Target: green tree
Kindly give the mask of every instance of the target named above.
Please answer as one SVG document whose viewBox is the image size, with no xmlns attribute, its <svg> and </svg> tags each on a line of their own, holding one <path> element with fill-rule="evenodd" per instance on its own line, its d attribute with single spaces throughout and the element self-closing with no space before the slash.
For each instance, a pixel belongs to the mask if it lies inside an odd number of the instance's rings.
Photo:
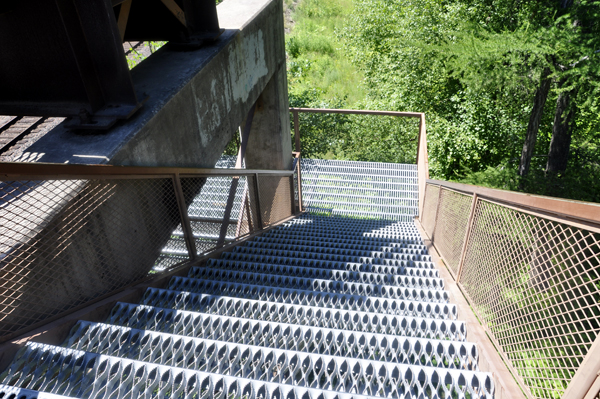
<svg viewBox="0 0 600 399">
<path fill-rule="evenodd" d="M 434 176 L 460 180 L 474 174 L 495 173 L 495 178 L 505 175 L 510 188 L 589 200 L 588 192 L 566 190 L 580 180 L 582 171 L 598 176 L 597 165 L 589 161 L 582 170 L 580 162 L 592 159 L 597 147 L 598 126 L 582 119 L 593 115 L 598 99 L 599 15 L 599 1 L 579 0 L 570 4 L 563 1 L 471 0 L 444 1 L 434 0 L 357 0 L 355 10 L 347 27 L 339 33 L 355 63 L 363 69 L 369 91 L 369 100 L 387 104 L 386 109 L 423 111 L 427 113 L 431 169 Z M 512 185 L 518 175 L 522 176 L 519 186 Z M 500 175 L 489 170 L 507 170 Z M 576 149 L 577 159 L 569 156 Z"/>
</svg>

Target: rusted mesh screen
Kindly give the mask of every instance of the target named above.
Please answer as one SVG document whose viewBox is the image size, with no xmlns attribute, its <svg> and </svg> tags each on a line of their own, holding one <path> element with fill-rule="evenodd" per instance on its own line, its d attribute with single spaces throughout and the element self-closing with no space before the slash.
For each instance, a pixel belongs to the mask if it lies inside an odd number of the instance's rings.
<svg viewBox="0 0 600 399">
<path fill-rule="evenodd" d="M 422 224 L 426 232 L 431 239 L 435 225 L 436 209 L 437 209 L 439 193 L 440 188 L 437 186 L 427 184 L 425 194 L 425 201 L 422 218 Z"/>
<path fill-rule="evenodd" d="M 443 188 L 442 189 L 435 228 L 434 241 L 436 248 L 443 254 L 444 258 L 455 277 L 457 276 L 463 245 L 468 224 L 470 211 L 473 197 Z"/>
<path fill-rule="evenodd" d="M 277 222 L 293 214 L 292 203 L 293 190 L 292 186 L 293 182 L 290 177 L 268 176 L 259 176 L 259 183 L 260 203 L 261 217 L 263 225 L 266 226 Z"/>
<path fill-rule="evenodd" d="M 574 375 L 600 330 L 600 234 L 516 210 L 484 200 L 478 200 L 460 281 L 480 319 L 489 329 L 500 348 L 525 384 L 536 398 L 559 398 Z"/>
<path fill-rule="evenodd" d="M 178 180 L 169 175 L 163 177 L 133 177 L 106 179 L 74 180 L 6 181 L 0 183 L 0 341 L 7 340 L 52 318 L 166 269 L 191 259 L 188 247 L 195 247 L 196 256 L 202 255 L 292 215 L 292 176 L 279 177 L 259 176 L 260 205 L 255 190 L 255 177 L 237 176 L 184 176 Z"/>
<path fill-rule="evenodd" d="M 237 218 L 245 185 L 245 177 L 238 177 L 225 176 L 206 178 L 206 183 L 200 192 L 193 195 L 191 204 L 187 207 L 190 223 L 195 240 L 195 244 L 198 254 L 204 254 L 214 249 L 218 246 L 229 243 L 235 239 Z M 183 190 L 192 192 L 196 186 L 203 184 L 203 178 L 182 178 L 181 181 Z"/>
<path fill-rule="evenodd" d="M 179 222 L 178 208 L 171 178 L 135 180 L 69 180 L 13 181 L 0 182 L 0 340 L 6 339 L 23 328 L 28 327 L 141 279 L 151 270 L 162 248 Z"/>
<path fill-rule="evenodd" d="M 256 212 L 249 198 L 249 190 L 247 182 L 253 179 L 245 176 L 212 176 L 208 177 L 181 177 L 181 184 L 187 212 L 197 255 L 203 255 L 232 242 L 254 231 Z M 163 249 L 160 260 L 156 266 L 155 270 L 162 270 L 168 261 L 174 262 L 180 260 L 187 252 L 187 246 L 183 227 L 181 222 L 172 233 L 167 245 Z"/>
</svg>

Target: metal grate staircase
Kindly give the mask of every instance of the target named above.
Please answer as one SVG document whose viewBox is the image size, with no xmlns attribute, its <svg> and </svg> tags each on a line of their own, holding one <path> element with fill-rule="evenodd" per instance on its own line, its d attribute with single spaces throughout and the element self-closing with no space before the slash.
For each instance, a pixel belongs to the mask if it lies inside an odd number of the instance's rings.
<svg viewBox="0 0 600 399">
<path fill-rule="evenodd" d="M 395 220 L 399 221 L 412 222 L 414 216 L 418 215 L 418 185 L 417 165 L 370 162 L 342 161 L 311 159 L 302 159 L 301 163 L 302 171 L 302 185 L 304 206 L 308 212 L 325 215 L 357 217 L 361 218 Z"/>
<path fill-rule="evenodd" d="M 478 371 L 478 345 L 467 342 L 466 325 L 459 320 L 456 306 L 448 302 L 448 294 L 411 218 L 416 214 L 416 169 L 411 165 L 399 165 L 307 160 L 302 163 L 304 200 L 309 212 L 208 262 L 204 266 L 191 268 L 187 277 L 173 277 L 165 288 L 148 288 L 140 304 L 117 303 L 104 323 L 78 321 L 61 347 L 28 342 L 0 378 L 0 398 L 215 398 L 312 399 L 380 397 L 386 398 L 492 398 L 495 392 L 491 374 Z"/>
</svg>

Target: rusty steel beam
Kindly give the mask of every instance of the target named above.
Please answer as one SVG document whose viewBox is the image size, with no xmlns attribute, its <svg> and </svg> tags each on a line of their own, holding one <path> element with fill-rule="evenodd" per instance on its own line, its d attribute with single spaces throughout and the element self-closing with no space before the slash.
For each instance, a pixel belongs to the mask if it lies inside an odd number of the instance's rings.
<svg viewBox="0 0 600 399">
<path fill-rule="evenodd" d="M 183 0 L 180 5 L 174 0 L 137 1 L 127 0 L 22 0 L 11 4 L 3 14 L 0 26 L 0 62 L 3 66 L 3 73 L 0 77 L 0 114 L 26 116 L 70 117 L 65 126 L 78 129 L 108 129 L 118 120 L 129 119 L 142 105 L 146 96 L 138 97 L 132 81 L 122 43 L 128 41 L 166 40 L 171 42 L 173 47 L 197 48 L 218 38 L 221 34 L 214 0 Z"/>
</svg>

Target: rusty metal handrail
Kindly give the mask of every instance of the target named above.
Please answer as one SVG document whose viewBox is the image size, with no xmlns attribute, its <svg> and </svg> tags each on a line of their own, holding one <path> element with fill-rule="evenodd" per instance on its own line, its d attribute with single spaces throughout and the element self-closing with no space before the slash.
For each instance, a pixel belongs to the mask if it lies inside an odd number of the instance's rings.
<svg viewBox="0 0 600 399">
<path fill-rule="evenodd" d="M 596 375 L 600 370 L 600 333 L 587 325 L 600 322 L 599 315 L 593 316 L 594 305 L 585 306 L 600 295 L 598 265 L 600 258 L 600 204 L 541 196 L 438 180 L 426 180 L 425 208 L 420 220 L 431 241 L 496 347 L 528 398 L 554 397 L 554 389 L 564 392 L 563 398 L 583 399 L 597 394 L 600 383 Z M 526 359 L 531 362 L 544 362 L 557 357 L 560 350 L 569 359 L 571 377 L 553 375 L 548 383 L 555 388 L 544 388 L 532 378 L 531 370 L 523 374 L 518 347 L 537 344 L 541 338 L 532 338 L 531 334 L 539 334 L 555 346 L 534 346 L 530 351 L 542 353 Z M 584 336 L 596 334 L 592 345 Z M 563 327 L 557 320 L 564 318 L 570 321 Z M 560 324 L 551 332 L 548 324 Z M 582 316 L 587 311 L 592 315 Z"/>
<path fill-rule="evenodd" d="M 589 222 L 591 228 L 600 222 L 600 204 L 588 202 L 543 196 L 505 190 L 491 188 L 460 183 L 428 179 L 425 183 L 444 187 L 471 195 L 475 194 L 480 197 L 524 208 L 531 211 L 535 211 L 550 215 L 552 214 L 566 222 L 570 221 Z"/>
<path fill-rule="evenodd" d="M 300 108 L 290 107 L 289 110 L 293 115 L 295 142 L 295 150 L 301 152 L 299 113 L 327 113 L 348 114 L 363 115 L 386 116 L 419 118 L 419 130 L 417 148 L 417 155 L 416 159 L 418 174 L 419 202 L 419 214 L 422 214 L 425 192 L 425 182 L 429 177 L 428 159 L 425 114 L 417 112 L 384 111 L 374 110 L 333 109 L 305 108 Z"/>
<path fill-rule="evenodd" d="M 204 177 L 209 176 L 251 176 L 257 173 L 266 176 L 290 176 L 295 172 L 286 170 L 234 169 L 236 168 L 195 168 L 173 167 L 153 167 L 131 166 L 67 164 L 33 163 L 0 163 L 0 181 L 38 178 L 42 179 L 50 177 L 63 179 L 65 180 L 91 178 L 156 178 L 175 175 Z"/>
</svg>

